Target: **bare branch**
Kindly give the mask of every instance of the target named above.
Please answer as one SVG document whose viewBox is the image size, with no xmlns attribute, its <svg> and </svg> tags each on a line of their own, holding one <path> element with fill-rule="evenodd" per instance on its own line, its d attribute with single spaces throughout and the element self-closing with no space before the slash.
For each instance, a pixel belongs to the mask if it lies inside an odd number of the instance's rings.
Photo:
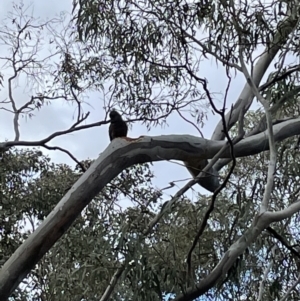
<svg viewBox="0 0 300 301">
<path fill-rule="evenodd" d="M 262 104 L 264 108 L 267 122 L 267 127 L 269 135 L 269 139 L 270 159 L 268 167 L 268 175 L 263 198 L 260 209 L 261 213 L 268 210 L 268 206 L 271 195 L 272 189 L 273 191 L 274 176 L 276 165 L 276 154 L 277 154 L 275 145 L 275 141 L 273 131 L 272 117 L 270 112 L 269 103 L 260 93 L 253 79 L 250 75 L 244 62 L 243 57 L 243 49 L 240 45 L 239 52 L 239 56 L 243 72 L 247 81 L 252 89 L 253 93 L 256 97 Z"/>
<path fill-rule="evenodd" d="M 266 212 L 266 218 L 267 218 L 272 222 L 277 222 L 292 216 L 294 214 L 299 211 L 300 211 L 300 201 L 298 201 L 292 204 L 288 207 L 282 210 L 275 212 Z"/>
<path fill-rule="evenodd" d="M 172 159 L 184 161 L 190 157 L 210 158 L 220 151 L 226 144 L 224 141 L 211 141 L 190 136 L 172 135 L 171 136 L 145 137 L 139 139 L 121 138 L 114 139 L 107 148 L 65 195 L 50 214 L 32 235 L 21 245 L 4 265 L 0 272 L 0 299 L 5 299 L 41 258 L 66 231 L 84 208 L 102 189 L 106 185 L 124 169 L 134 164 L 141 163 Z M 255 219 L 252 227 L 225 254 L 221 261 L 204 283 L 212 284 L 229 269 L 236 259 L 256 238 L 271 222 L 278 221 L 290 216 L 300 210 L 300 201 L 286 209 L 275 213 L 266 212 Z M 158 215 L 149 223 L 144 232 L 144 236 L 148 234 L 153 227 L 181 196 L 185 192 L 197 182 L 197 177 L 177 192 L 172 200 L 165 204 Z M 206 284 L 197 286 L 196 294 L 207 288 Z M 245 144 L 246 139 L 239 142 L 236 146 L 237 152 L 240 144 Z M 230 151 L 225 150 L 223 156 L 231 156 Z M 194 292 L 188 295 L 193 296 Z M 184 300 L 179 297 L 178 300 Z"/>
<path fill-rule="evenodd" d="M 275 238 L 285 247 L 295 256 L 299 259 L 300 259 L 300 253 L 291 246 L 289 244 L 285 238 L 280 235 L 277 231 L 270 226 L 268 228 L 267 226 L 267 231 Z"/>
<path fill-rule="evenodd" d="M 73 124 L 69 129 L 61 131 L 56 132 L 41 140 L 37 141 L 11 141 L 5 142 L 1 144 L 0 145 L 4 145 L 4 147 L 21 146 L 43 146 L 50 141 L 56 137 L 67 134 L 77 131 L 94 127 L 109 123 L 109 121 L 99 121 L 101 122 L 97 122 L 90 124 L 74 127 L 73 128 Z"/>
<path fill-rule="evenodd" d="M 198 132 L 201 137 L 203 138 L 204 136 L 201 131 L 197 126 L 197 125 L 192 122 L 183 116 L 179 110 L 175 111 L 179 114 L 177 115 L 181 115 L 179 116 L 188 123 L 192 125 Z"/>
<path fill-rule="evenodd" d="M 234 155 L 234 145 L 232 144 L 239 142 L 243 137 L 242 135 L 236 138 L 234 142 L 230 140 L 222 148 L 214 157 L 204 169 L 198 176 L 198 178 L 200 178 L 211 168 L 212 168 L 217 161 L 222 155 L 228 147 L 230 148 L 230 152 L 232 157 L 233 163 L 228 174 L 223 182 L 214 193 L 211 200 L 210 205 L 206 211 L 203 218 L 202 222 L 190 248 L 188 252 L 187 258 L 187 262 L 189 274 L 191 277 L 191 263 L 192 253 L 196 246 L 198 241 L 203 233 L 207 225 L 211 213 L 213 212 L 216 199 L 217 196 L 226 185 L 229 180 L 230 177 L 233 172 L 236 165 L 236 161 Z"/>
<path fill-rule="evenodd" d="M 60 151 L 65 153 L 75 162 L 80 166 L 83 172 L 85 172 L 85 168 L 80 161 L 75 158 L 75 156 L 74 156 L 67 150 L 61 147 L 55 146 L 49 146 L 44 144 L 43 147 L 47 148 L 45 149 L 54 150 L 60 150 Z"/>
<path fill-rule="evenodd" d="M 300 71 L 300 65 L 296 65 L 291 67 L 286 71 L 280 75 L 277 74 L 273 79 L 267 82 L 259 87 L 259 91 L 263 91 L 277 82 L 282 80 L 286 78 L 290 75 L 294 73 L 295 72 Z"/>
<path fill-rule="evenodd" d="M 100 301 L 104 301 L 109 300 L 110 297 L 119 279 L 122 275 L 122 274 L 125 269 L 125 265 L 123 263 L 122 267 L 118 268 L 116 272 L 114 274 L 110 282 L 102 296 L 100 300 Z"/>
<path fill-rule="evenodd" d="M 281 23 L 279 24 L 277 32 L 274 35 L 273 41 L 267 46 L 262 55 L 254 67 L 252 74 L 254 81 L 255 86 L 258 86 L 261 80 L 267 69 L 275 57 L 282 46 L 288 39 L 290 34 L 295 28 L 298 22 L 299 18 L 297 11 L 297 7 L 295 7 L 293 12 Z M 245 114 L 253 102 L 254 94 L 248 83 L 246 83 L 238 99 L 234 105 L 232 110 L 226 114 L 226 121 L 228 126 L 228 130 L 235 124 L 238 119 L 239 113 L 243 108 Z M 212 136 L 212 139 L 217 140 L 222 140 L 225 136 L 223 132 L 223 126 L 222 122 L 219 122 Z"/>
</svg>

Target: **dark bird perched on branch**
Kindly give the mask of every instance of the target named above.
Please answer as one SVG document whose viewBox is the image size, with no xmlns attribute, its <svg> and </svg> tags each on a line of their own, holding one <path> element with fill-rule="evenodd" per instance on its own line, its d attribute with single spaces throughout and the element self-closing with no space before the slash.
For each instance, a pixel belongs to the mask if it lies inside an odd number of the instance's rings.
<svg viewBox="0 0 300 301">
<path fill-rule="evenodd" d="M 127 135 L 128 128 L 126 123 L 127 122 L 123 121 L 122 117 L 117 111 L 113 110 L 110 112 L 110 116 L 111 122 L 109 128 L 109 136 L 111 141 L 116 138 L 121 137 L 126 137 Z"/>
</svg>

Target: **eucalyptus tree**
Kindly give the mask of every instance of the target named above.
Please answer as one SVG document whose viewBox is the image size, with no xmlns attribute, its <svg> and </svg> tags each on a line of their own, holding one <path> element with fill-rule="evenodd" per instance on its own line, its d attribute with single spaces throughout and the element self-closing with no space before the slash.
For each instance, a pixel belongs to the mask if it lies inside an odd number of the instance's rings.
<svg viewBox="0 0 300 301">
<path fill-rule="evenodd" d="M 101 291 L 101 300 L 115 299 L 152 300 L 193 300 L 203 295 L 212 299 L 219 295 L 226 299 L 255 300 L 296 300 L 299 283 L 298 221 L 300 206 L 298 195 L 299 188 L 297 140 L 300 130 L 298 77 L 300 68 L 298 63 L 299 45 L 299 13 L 300 5 L 298 1 L 276 1 L 268 3 L 257 1 L 201 1 L 197 2 L 175 1 L 83 1 L 74 1 L 73 20 L 77 30 L 74 34 L 86 51 L 81 59 L 66 50 L 59 74 L 72 88 L 80 91 L 83 82 L 100 87 L 106 80 L 110 85 L 111 98 L 107 108 L 118 107 L 133 120 L 142 120 L 149 127 L 158 125 L 174 112 L 181 114 L 184 109 L 190 109 L 196 126 L 204 122 L 203 101 L 220 117 L 211 139 L 186 135 L 144 136 L 138 139 L 115 139 L 65 195 L 36 231 L 25 241 L 5 263 L 0 273 L 0 297 L 6 298 L 41 258 L 67 230 L 83 209 L 121 173 L 127 168 L 136 164 L 173 159 L 182 160 L 194 177 L 175 194 L 158 208 L 151 207 L 161 195 L 148 188 L 137 193 L 133 190 L 124 194 L 133 197 L 144 195 L 144 202 L 137 204 L 119 226 L 120 236 L 111 242 L 110 247 L 119 254 L 112 265 L 113 274 Z M 212 59 L 225 68 L 228 82 L 221 108 L 217 104 L 202 67 L 203 61 Z M 243 75 L 245 83 L 233 105 L 228 108 L 228 90 L 234 83 L 233 77 L 237 74 Z M 210 197 L 198 195 L 196 204 L 191 204 L 183 195 L 196 184 L 200 184 L 212 193 Z M 31 145 L 17 140 L 1 143 L 3 151 L 13 146 Z M 250 111 L 254 99 L 259 109 Z M 90 274 L 83 274 L 84 280 L 89 279 Z M 122 180 L 116 187 L 122 187 Z M 88 299 L 82 291 L 82 298 Z"/>
</svg>

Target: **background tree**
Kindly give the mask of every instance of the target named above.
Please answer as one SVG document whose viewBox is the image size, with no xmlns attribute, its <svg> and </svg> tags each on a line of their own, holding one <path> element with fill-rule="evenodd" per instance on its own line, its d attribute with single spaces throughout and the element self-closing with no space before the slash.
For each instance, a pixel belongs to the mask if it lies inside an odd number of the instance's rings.
<svg viewBox="0 0 300 301">
<path fill-rule="evenodd" d="M 29 269 L 33 269 L 11 298 L 17 300 L 44 299 L 67 300 L 193 300 L 203 295 L 205 299 L 270 300 L 297 300 L 299 287 L 299 202 L 298 134 L 300 134 L 298 93 L 299 1 L 275 2 L 269 5 L 251 1 L 241 3 L 205 1 L 195 3 L 162 1 L 139 3 L 75 1 L 71 26 L 76 22 L 76 33 L 70 26 L 71 40 L 62 39 L 56 54 L 60 57 L 60 65 L 50 73 L 49 96 L 60 91 L 59 97 L 77 104 L 77 120 L 68 130 L 56 132 L 44 139 L 36 141 L 20 141 L 18 118 L 26 109 L 35 110 L 32 100 L 19 108 L 12 97 L 2 103 L 11 105 L 14 118 L 15 138 L 1 144 L 1 204 L 4 208 L 1 234 L 2 266 L 0 273 L 0 296 L 5 299 Z M 107 112 L 114 106 L 129 120 L 143 122 L 150 128 L 164 124 L 174 112 L 196 127 L 203 125 L 207 107 L 221 117 L 210 141 L 189 136 L 145 137 L 132 142 L 115 139 L 89 169 L 91 161 L 79 161 L 68 150 L 47 145 L 54 137 L 107 123 Z M 152 183 L 153 171 L 149 165 L 129 165 L 164 159 L 181 159 L 195 177 L 167 199 L 164 188 L 156 189 Z M 17 24 L 17 35 L 10 36 L 6 27 L 4 37 L 12 38 L 11 57 L 4 57 L 15 73 L 7 80 L 9 96 L 13 90 L 11 83 L 30 64 L 35 65 L 34 55 L 23 61 L 15 58 L 22 40 L 29 35 L 21 24 Z M 228 84 L 220 107 L 201 66 L 212 58 L 225 68 Z M 90 91 L 107 91 L 103 100 L 105 117 L 101 122 L 80 125 L 90 116 L 82 111 L 84 95 Z M 40 146 L 65 152 L 77 163 L 77 168 L 53 164 L 39 152 L 28 150 L 17 151 L 13 146 Z M 236 102 L 227 99 L 235 74 L 240 74 L 247 80 Z M 211 190 L 213 195 L 205 195 L 192 186 L 197 183 Z M 47 27 L 57 46 L 57 33 L 49 22 Z M 59 203 L 36 231 L 36 223 L 48 215 L 61 198 Z M 131 206 L 126 209 L 120 207 L 124 199 L 130 200 Z M 29 220 L 34 234 L 26 240 Z M 69 227 L 68 233 L 50 248 Z M 249 111 L 254 97 L 258 102 Z M 183 110 L 190 110 L 189 120 Z M 65 191 L 76 182 L 64 197 Z M 38 99 L 46 99 L 43 93 Z"/>
</svg>

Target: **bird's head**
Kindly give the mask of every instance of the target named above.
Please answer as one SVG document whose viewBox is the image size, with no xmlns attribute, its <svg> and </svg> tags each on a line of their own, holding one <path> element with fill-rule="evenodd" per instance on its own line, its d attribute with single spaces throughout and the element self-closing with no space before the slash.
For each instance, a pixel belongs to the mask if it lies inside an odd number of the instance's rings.
<svg viewBox="0 0 300 301">
<path fill-rule="evenodd" d="M 114 110 L 112 110 L 109 115 L 112 122 L 113 121 L 120 120 L 121 118 L 120 114 L 116 111 Z"/>
</svg>

